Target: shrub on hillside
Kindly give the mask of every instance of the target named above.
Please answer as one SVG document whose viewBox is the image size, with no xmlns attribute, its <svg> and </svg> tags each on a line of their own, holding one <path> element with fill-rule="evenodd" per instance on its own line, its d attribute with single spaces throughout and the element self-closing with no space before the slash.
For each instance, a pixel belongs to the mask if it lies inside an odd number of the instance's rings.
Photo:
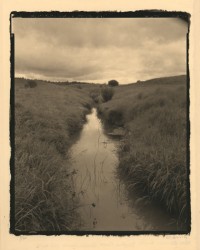
<svg viewBox="0 0 200 250">
<path fill-rule="evenodd" d="M 108 83 L 109 86 L 114 87 L 119 85 L 119 82 L 115 80 L 110 80 Z"/>
<path fill-rule="evenodd" d="M 96 104 L 97 103 L 99 102 L 99 91 L 93 90 L 90 92 L 90 96 Z"/>
<path fill-rule="evenodd" d="M 122 126 L 123 124 L 123 114 L 121 110 L 110 110 L 108 113 L 107 119 L 108 123 L 112 126 Z"/>
<path fill-rule="evenodd" d="M 106 102 L 112 99 L 112 98 L 114 94 L 114 90 L 112 88 L 108 87 L 105 87 L 101 89 L 101 95 L 103 99 L 104 102 Z"/>
<path fill-rule="evenodd" d="M 25 84 L 25 88 L 33 88 L 37 86 L 37 82 L 34 80 L 27 80 L 27 82 Z"/>
</svg>

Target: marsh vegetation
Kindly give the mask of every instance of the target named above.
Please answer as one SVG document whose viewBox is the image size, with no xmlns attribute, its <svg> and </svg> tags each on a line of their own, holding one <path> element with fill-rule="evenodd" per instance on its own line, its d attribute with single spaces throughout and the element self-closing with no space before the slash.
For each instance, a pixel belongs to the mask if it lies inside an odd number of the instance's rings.
<svg viewBox="0 0 200 250">
<path fill-rule="evenodd" d="M 91 100 L 86 89 L 83 90 L 76 87 L 63 87 L 48 83 L 42 82 L 38 82 L 37 87 L 33 88 L 25 88 L 26 80 L 20 79 L 16 79 L 15 84 L 15 229 L 18 231 L 38 231 L 71 230 L 74 218 L 74 208 L 71 199 L 73 191 L 70 176 L 74 174 L 70 167 L 70 157 L 68 151 L 86 120 L 85 119 L 86 114 L 90 112 Z"/>
<path fill-rule="evenodd" d="M 84 186 L 86 182 L 92 184 L 94 180 L 88 181 L 91 173 L 96 174 L 100 171 L 98 177 L 101 184 L 98 188 L 104 190 L 105 180 L 117 183 L 122 183 L 130 200 L 136 202 L 129 202 L 129 208 L 139 204 L 145 205 L 149 208 L 156 205 L 155 211 L 161 206 L 166 216 L 161 212 L 163 219 L 171 215 L 170 224 L 172 219 L 176 221 L 176 230 L 189 226 L 188 202 L 187 129 L 186 76 L 163 78 L 128 85 L 111 87 L 91 84 L 53 84 L 48 82 L 36 81 L 36 86 L 28 88 L 26 79 L 15 79 L 15 230 L 20 231 L 60 231 L 81 230 L 80 222 L 82 213 L 79 208 L 86 202 L 90 210 L 96 208 L 97 201 L 83 200 L 85 190 Z M 98 166 L 96 150 L 92 150 L 96 144 L 95 137 L 100 143 L 99 134 L 92 136 L 92 132 L 96 127 L 95 134 L 99 131 L 94 123 L 89 123 L 87 116 L 91 111 L 92 107 L 96 107 L 98 111 L 98 124 L 101 124 L 103 133 L 102 150 L 104 154 L 100 157 Z M 86 162 L 75 157 L 79 145 L 84 145 L 86 152 L 82 147 L 81 155 L 86 157 Z M 108 159 L 114 158 L 114 164 L 111 160 L 106 163 L 101 157 L 105 156 L 106 151 Z M 112 195 L 102 191 L 105 199 L 101 206 L 106 206 L 106 197 Z M 87 129 L 87 140 L 80 141 Z M 112 140 L 110 152 L 106 140 Z M 132 230 L 141 230 L 140 226 L 135 226 Z M 92 160 L 93 163 L 87 166 L 87 162 Z M 107 170 L 101 175 L 105 165 Z M 96 228 L 96 220 L 91 221 Z M 93 148 L 89 147 L 90 143 L 94 143 Z M 95 189 L 90 185 L 90 192 Z M 93 158 L 87 158 L 88 153 Z M 120 231 L 120 225 L 115 229 Z M 120 139 L 113 137 L 119 135 Z M 150 229 L 146 224 L 146 230 Z M 73 160 L 78 161 L 76 165 Z M 145 229 L 145 222 L 142 229 Z M 105 230 L 105 226 L 100 230 Z"/>
<path fill-rule="evenodd" d="M 126 134 L 118 150 L 119 160 L 118 170 L 122 173 L 126 180 L 128 189 L 136 189 L 141 191 L 144 199 L 152 199 L 158 201 L 167 210 L 172 214 L 176 215 L 182 223 L 187 223 L 188 216 L 187 191 L 188 180 L 187 157 L 187 116 L 186 112 L 187 108 L 186 97 L 187 92 L 186 87 L 186 76 L 180 76 L 178 77 L 165 78 L 152 80 L 137 84 L 118 87 L 115 92 L 114 96 L 110 102 L 104 103 L 99 106 L 99 112 L 105 123 L 115 127 L 121 126 L 125 130 Z"/>
</svg>

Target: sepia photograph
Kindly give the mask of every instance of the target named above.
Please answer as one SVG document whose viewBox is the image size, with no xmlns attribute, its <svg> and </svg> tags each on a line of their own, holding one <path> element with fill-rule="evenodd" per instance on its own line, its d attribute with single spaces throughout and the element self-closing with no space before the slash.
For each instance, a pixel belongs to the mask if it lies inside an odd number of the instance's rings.
<svg viewBox="0 0 200 250">
<path fill-rule="evenodd" d="M 11 158 L 10 164 L 11 176 L 10 190 L 11 200 L 10 231 L 16 235 L 31 234 L 64 234 L 81 235 L 92 234 L 107 235 L 156 234 L 189 234 L 191 225 L 190 204 L 190 157 L 189 150 L 190 132 L 189 109 L 189 76 L 188 53 L 189 17 L 186 13 L 178 14 L 172 12 L 156 14 L 143 12 L 126 14 L 114 12 L 92 13 L 54 13 L 48 12 L 39 14 L 18 12 L 12 14 L 10 19 L 11 53 L 11 103 L 10 112 Z"/>
</svg>

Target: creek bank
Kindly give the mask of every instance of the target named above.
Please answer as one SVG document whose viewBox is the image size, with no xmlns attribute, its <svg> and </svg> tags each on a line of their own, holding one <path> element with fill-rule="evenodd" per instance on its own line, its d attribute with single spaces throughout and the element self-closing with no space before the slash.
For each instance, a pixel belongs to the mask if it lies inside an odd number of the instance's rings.
<svg viewBox="0 0 200 250">
<path fill-rule="evenodd" d="M 133 191 L 129 197 L 126 186 L 117 170 L 119 162 L 118 159 L 117 149 L 120 142 L 120 139 L 107 134 L 103 127 L 102 123 L 97 116 L 96 109 L 92 109 L 92 112 L 87 117 L 87 122 L 82 129 L 79 140 L 72 146 L 70 151 L 72 160 L 71 167 L 74 173 L 72 180 L 75 192 L 73 194 L 74 208 L 78 215 L 76 221 L 76 228 L 81 231 L 117 231 L 160 230 L 177 230 L 177 228 L 173 221 L 171 223 L 171 218 L 159 208 L 154 206 L 146 201 L 142 201 L 140 197 Z M 120 133 L 116 129 L 116 133 Z"/>
<path fill-rule="evenodd" d="M 136 118 L 131 113 L 129 118 L 127 116 L 123 109 L 117 106 L 112 107 L 112 100 L 109 102 L 98 105 L 98 114 L 103 123 L 108 135 L 117 135 L 118 132 L 120 139 L 121 137 L 118 153 L 119 160 L 118 169 L 119 174 L 123 179 L 126 184 L 127 189 L 129 193 L 138 192 L 141 196 L 141 200 L 152 201 L 168 213 L 176 222 L 180 230 L 188 231 L 189 226 L 188 209 L 186 194 L 186 181 L 185 174 L 183 170 L 185 167 L 182 162 L 177 162 L 175 153 L 167 162 L 163 155 L 163 148 L 160 149 L 151 142 L 151 149 L 145 145 L 146 138 L 151 137 L 150 131 L 140 128 L 140 123 L 136 122 L 136 125 L 133 126 L 133 122 L 130 118 L 134 117 L 134 120 L 139 117 L 138 113 Z M 146 127 L 149 127 L 149 121 L 146 121 Z M 160 130 L 157 135 L 160 140 Z M 146 137 L 144 142 L 142 141 L 144 137 Z"/>
<path fill-rule="evenodd" d="M 37 88 L 25 88 L 23 84 L 28 81 L 19 79 L 15 82 L 15 167 L 14 165 L 15 173 L 14 177 L 15 181 L 15 210 L 11 211 L 15 219 L 14 233 L 27 232 L 62 231 L 74 230 L 74 221 L 77 215 L 72 202 L 73 184 L 70 179 L 75 174 L 71 168 L 69 150 L 76 139 L 77 134 L 82 128 L 85 122 L 85 117 L 92 103 L 87 90 L 79 89 L 68 86 L 62 87 L 47 83 L 37 84 Z"/>
</svg>

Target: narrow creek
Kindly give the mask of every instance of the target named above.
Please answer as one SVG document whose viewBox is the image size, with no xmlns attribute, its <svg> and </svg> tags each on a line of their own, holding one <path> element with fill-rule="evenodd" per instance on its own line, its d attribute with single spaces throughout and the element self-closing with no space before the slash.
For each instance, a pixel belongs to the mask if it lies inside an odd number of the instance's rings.
<svg viewBox="0 0 200 250">
<path fill-rule="evenodd" d="M 80 216 L 80 221 L 78 221 L 78 229 L 81 231 L 137 231 L 154 230 L 158 231 L 177 230 L 175 222 L 160 208 L 153 204 L 147 203 L 143 201 L 138 202 L 140 197 L 136 194 L 128 194 L 125 185 L 118 175 L 117 172 L 118 159 L 117 154 L 117 147 L 119 143 L 119 139 L 111 138 L 104 132 L 102 124 L 97 115 L 96 109 L 92 109 L 91 113 L 87 115 L 87 121 L 82 130 L 79 140 L 71 147 L 72 162 L 72 166 L 74 173 L 73 180 L 76 198 L 78 199 L 78 204 L 76 210 Z"/>
</svg>

